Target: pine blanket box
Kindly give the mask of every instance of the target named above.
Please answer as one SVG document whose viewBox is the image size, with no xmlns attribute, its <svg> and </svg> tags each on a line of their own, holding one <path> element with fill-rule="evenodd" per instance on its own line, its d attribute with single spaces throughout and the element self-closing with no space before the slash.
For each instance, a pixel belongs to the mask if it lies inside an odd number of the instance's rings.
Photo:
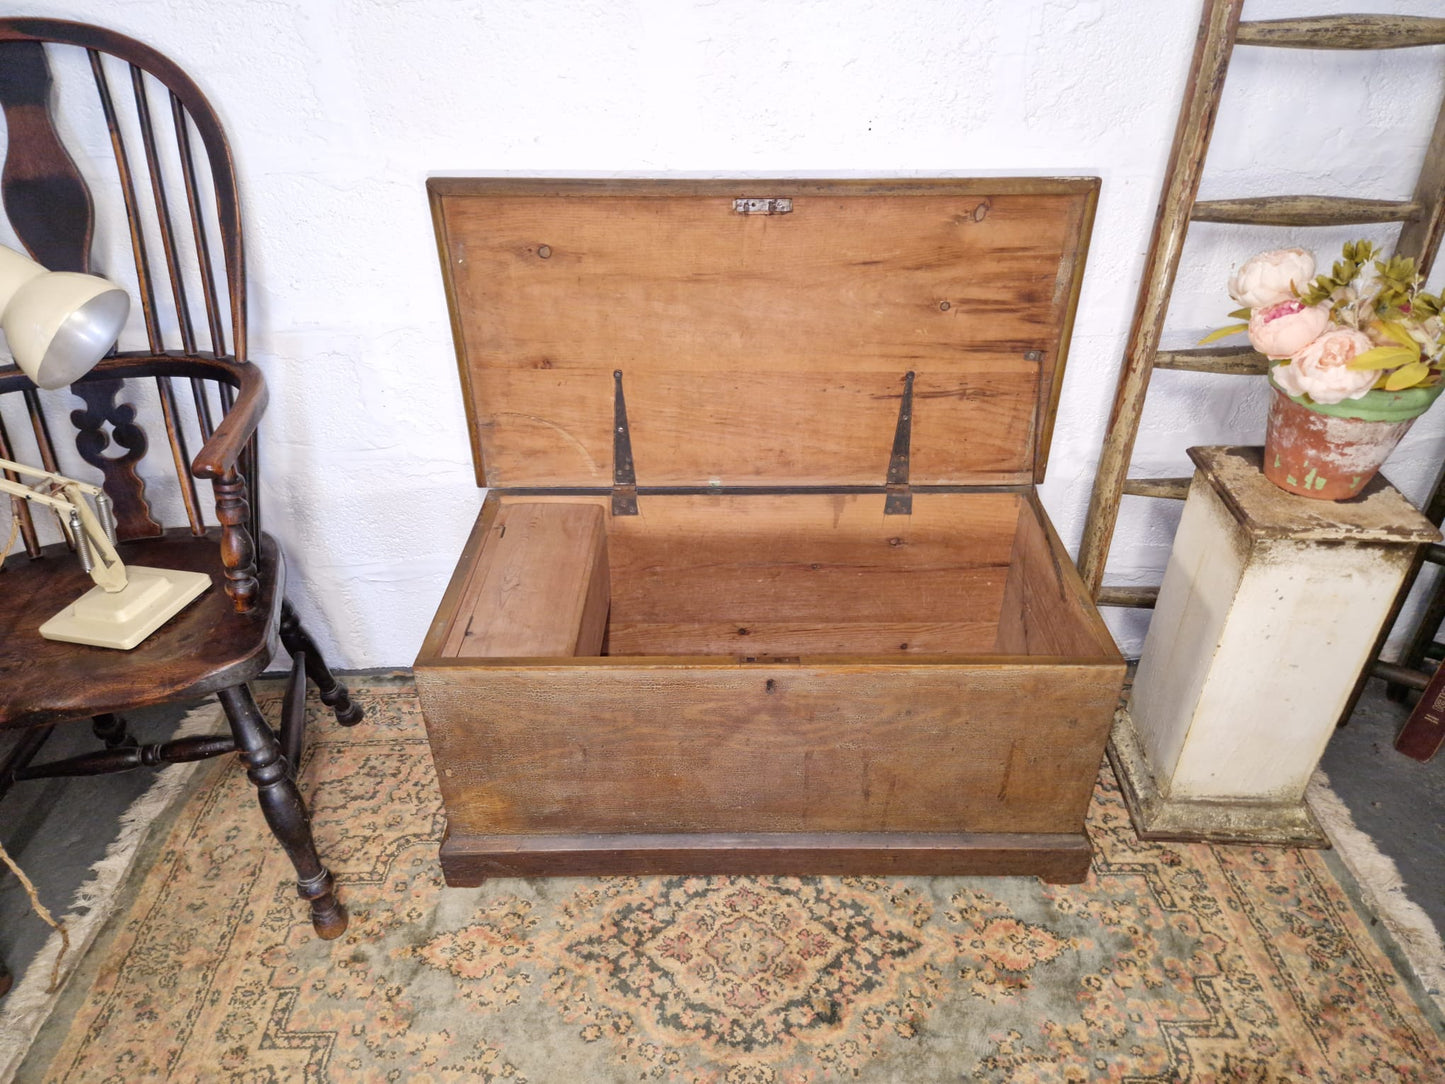
<svg viewBox="0 0 1445 1084">
<path fill-rule="evenodd" d="M 1030 874 L 1063 883 L 1084 878 L 1091 853 L 1083 821 L 1123 681 L 1124 664 L 1038 500 L 1098 188 L 1098 179 L 618 181 L 432 178 L 429 189 L 480 485 L 489 492 L 416 662 L 415 674 L 448 822 L 440 860 L 449 885 L 473 885 L 490 876 L 633 874 Z"/>
</svg>

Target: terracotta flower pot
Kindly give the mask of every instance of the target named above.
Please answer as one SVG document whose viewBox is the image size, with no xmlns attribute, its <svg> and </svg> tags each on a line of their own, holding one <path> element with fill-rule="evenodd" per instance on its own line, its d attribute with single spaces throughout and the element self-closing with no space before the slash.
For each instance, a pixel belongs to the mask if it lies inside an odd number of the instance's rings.
<svg viewBox="0 0 1445 1084">
<path fill-rule="evenodd" d="M 1342 500 L 1355 496 L 1377 472 L 1416 419 L 1425 412 L 1445 388 L 1445 381 L 1429 388 L 1414 388 L 1399 392 L 1372 390 L 1359 400 L 1346 400 L 1339 404 L 1317 404 L 1304 397 L 1290 397 L 1271 380 L 1272 395 L 1268 416 L 1263 470 L 1268 481 L 1292 493 L 1323 500 Z"/>
</svg>

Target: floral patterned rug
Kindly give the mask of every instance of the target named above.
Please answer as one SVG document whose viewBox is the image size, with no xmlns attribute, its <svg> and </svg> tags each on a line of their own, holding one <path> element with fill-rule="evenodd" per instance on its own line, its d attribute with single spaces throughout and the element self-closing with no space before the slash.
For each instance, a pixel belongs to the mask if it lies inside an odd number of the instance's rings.
<svg viewBox="0 0 1445 1084">
<path fill-rule="evenodd" d="M 959 1081 L 1439 1081 L 1445 1078 L 1445 1045 L 1320 852 L 1138 842 L 1106 766 L 1088 820 L 1097 855 L 1086 884 L 1054 887 L 1026 878 L 708 877 L 498 880 L 475 889 L 446 889 L 435 856 L 444 823 L 418 703 L 410 686 L 380 684 L 358 690 L 369 719 L 348 732 L 317 711 L 303 775 L 318 838 L 353 916 L 348 934 L 333 943 L 316 940 L 240 768 L 231 762 L 198 774 L 198 786 L 144 878 L 34 1046 L 20 1081 L 487 1081 L 580 1083 L 649 1080 L 728 1084 Z"/>
</svg>

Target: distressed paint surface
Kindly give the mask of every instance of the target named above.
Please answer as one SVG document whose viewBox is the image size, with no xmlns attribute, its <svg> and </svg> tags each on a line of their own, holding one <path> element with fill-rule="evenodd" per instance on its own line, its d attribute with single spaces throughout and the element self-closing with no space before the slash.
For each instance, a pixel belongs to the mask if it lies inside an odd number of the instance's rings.
<svg viewBox="0 0 1445 1084">
<path fill-rule="evenodd" d="M 1193 454 L 1202 469 L 1196 474 L 1134 685 L 1131 716 L 1160 794 L 1172 801 L 1298 802 L 1365 661 L 1419 542 L 1431 540 L 1435 529 L 1390 489 L 1378 490 L 1368 501 L 1343 507 L 1286 495 L 1260 479 L 1257 468 L 1229 449 L 1197 449 Z"/>
<path fill-rule="evenodd" d="M 1169 786 L 1171 796 L 1280 800 L 1299 799 L 1338 719 L 1411 560 L 1410 547 L 1347 544 L 1325 549 L 1314 543 L 1256 542 L 1233 598 L 1200 599 L 1205 608 L 1228 607 L 1224 627 Z"/>
<path fill-rule="evenodd" d="M 1357 496 L 1373 477 L 1414 423 L 1414 419 L 1388 422 L 1343 418 L 1317 413 L 1288 399 L 1283 393 L 1277 391 L 1270 397 L 1266 460 L 1264 464 L 1265 476 L 1274 484 L 1292 493 L 1335 502 Z"/>
<path fill-rule="evenodd" d="M 1194 706 L 1204 691 L 1230 614 L 1227 602 L 1240 582 L 1249 546 L 1234 520 L 1202 475 L 1195 475 L 1133 686 L 1131 711 L 1148 760 L 1165 791 L 1195 718 Z"/>
</svg>

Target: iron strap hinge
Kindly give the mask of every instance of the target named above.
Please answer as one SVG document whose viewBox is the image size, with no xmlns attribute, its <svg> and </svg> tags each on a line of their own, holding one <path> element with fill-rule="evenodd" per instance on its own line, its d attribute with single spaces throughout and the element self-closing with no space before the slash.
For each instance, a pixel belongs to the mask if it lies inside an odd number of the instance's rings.
<svg viewBox="0 0 1445 1084">
<path fill-rule="evenodd" d="M 638 515 L 637 486 L 622 381 L 622 370 L 614 370 L 613 485 L 611 496 L 611 511 L 613 516 Z"/>
<path fill-rule="evenodd" d="M 885 515 L 909 515 L 912 510 L 912 494 L 909 482 L 909 463 L 911 436 L 911 421 L 915 372 L 909 371 L 905 376 L 899 414 L 886 479 Z"/>
</svg>

